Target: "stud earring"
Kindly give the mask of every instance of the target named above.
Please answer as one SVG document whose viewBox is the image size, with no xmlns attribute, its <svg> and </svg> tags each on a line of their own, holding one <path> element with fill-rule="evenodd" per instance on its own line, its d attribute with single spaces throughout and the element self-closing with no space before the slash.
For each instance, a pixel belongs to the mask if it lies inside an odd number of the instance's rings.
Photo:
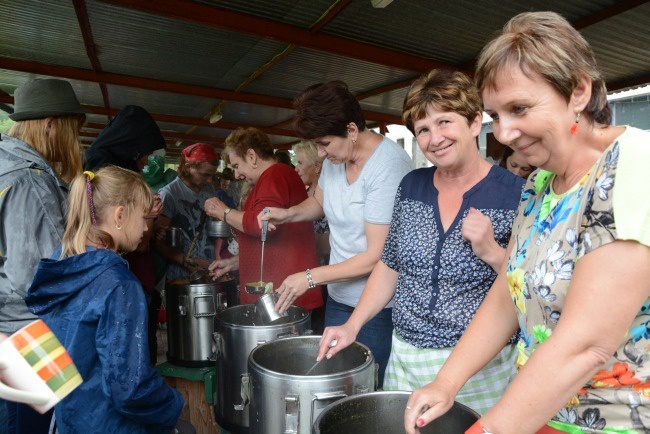
<svg viewBox="0 0 650 434">
<path fill-rule="evenodd" d="M 121 225 L 117 225 L 117 223 L 115 227 L 117 230 L 121 230 L 122 228 L 122 226 Z"/>
<path fill-rule="evenodd" d="M 578 124 L 580 119 L 581 113 L 582 112 L 579 112 L 576 117 L 575 122 L 571 127 L 570 130 L 570 134 L 572 135 L 576 135 L 578 130 Z"/>
</svg>

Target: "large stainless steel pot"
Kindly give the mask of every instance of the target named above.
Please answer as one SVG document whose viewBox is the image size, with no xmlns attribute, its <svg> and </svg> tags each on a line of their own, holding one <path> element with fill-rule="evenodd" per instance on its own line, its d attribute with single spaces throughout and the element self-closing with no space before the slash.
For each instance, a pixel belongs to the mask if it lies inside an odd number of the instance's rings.
<svg viewBox="0 0 650 434">
<path fill-rule="evenodd" d="M 331 358 L 320 363 L 317 370 L 318 375 L 305 375 L 314 364 L 318 352 L 320 336 L 305 336 L 276 340 L 255 348 L 250 354 L 248 364 L 251 388 L 250 434 L 310 434 L 314 420 L 325 407 L 334 401 L 348 396 L 371 391 L 375 389 L 374 359 L 369 349 L 360 343 L 354 343 Z"/>
<path fill-rule="evenodd" d="M 248 304 L 229 308 L 217 314 L 215 340 L 217 344 L 216 364 L 217 384 L 215 395 L 215 417 L 219 425 L 232 433 L 249 433 L 249 379 L 247 363 L 250 352 L 259 345 L 281 338 L 311 333 L 310 327 L 311 323 L 310 313 L 305 309 L 295 306 L 290 306 L 286 320 L 281 323 L 264 326 L 257 313 L 253 304 Z"/>
<path fill-rule="evenodd" d="M 232 227 L 228 224 L 220 220 L 210 218 L 206 220 L 205 229 L 206 233 L 208 237 L 223 238 L 229 238 L 233 236 L 233 231 Z"/>
<path fill-rule="evenodd" d="M 378 433 L 393 434 L 404 434 L 404 422 L 403 415 L 411 392 L 396 391 L 392 392 L 375 392 L 348 397 L 331 404 L 320 413 L 314 422 L 312 434 L 374 434 Z M 462 404 L 456 402 L 448 412 L 419 430 L 421 434 L 457 434 L 462 433 L 470 427 L 480 418 L 479 414 Z"/>
<path fill-rule="evenodd" d="M 236 281 L 229 279 L 221 279 L 215 282 L 209 281 L 191 282 L 188 276 L 167 282 L 165 290 L 166 296 L 168 349 L 167 356 L 168 361 L 179 366 L 192 367 L 206 367 L 213 366 L 216 359 L 213 339 L 216 313 L 230 304 L 231 295 L 238 294 Z"/>
</svg>

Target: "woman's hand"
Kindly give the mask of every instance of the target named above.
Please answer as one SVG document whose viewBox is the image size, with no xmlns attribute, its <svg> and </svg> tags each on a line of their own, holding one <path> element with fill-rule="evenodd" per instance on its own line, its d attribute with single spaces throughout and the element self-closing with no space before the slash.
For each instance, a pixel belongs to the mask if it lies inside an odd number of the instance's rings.
<svg viewBox="0 0 650 434">
<path fill-rule="evenodd" d="M 419 429 L 435 419 L 446 413 L 452 406 L 456 395 L 452 393 L 443 385 L 444 381 L 436 380 L 423 387 L 415 390 L 408 399 L 407 405 L 404 416 L 404 426 L 407 434 L 414 434 L 419 433 Z"/>
<path fill-rule="evenodd" d="M 320 349 L 317 357 L 317 361 L 321 361 L 324 357 L 328 359 L 340 351 L 346 348 L 355 341 L 358 334 L 358 330 L 356 330 L 347 322 L 341 326 L 331 327 L 327 327 L 324 331 L 323 335 L 320 340 Z M 334 345 L 332 343 L 336 341 Z"/>
<path fill-rule="evenodd" d="M 309 288 L 309 284 L 305 272 L 297 273 L 288 276 L 278 288 L 276 292 L 279 294 L 279 298 L 275 306 L 276 310 L 281 313 L 285 312 L 297 298 L 306 292 Z"/>
<path fill-rule="evenodd" d="M 235 256 L 230 258 L 217 260 L 211 263 L 208 267 L 209 272 L 214 281 L 231 271 L 239 269 L 239 256 Z"/>
<path fill-rule="evenodd" d="M 474 208 L 470 208 L 469 212 L 462 223 L 461 234 L 463 238 L 471 243 L 472 249 L 476 256 L 492 267 L 497 272 L 505 256 L 505 249 L 498 245 L 494 238 L 494 231 L 491 219 Z"/>
<path fill-rule="evenodd" d="M 224 211 L 229 207 L 225 205 L 222 201 L 217 198 L 210 198 L 205 201 L 204 205 L 204 209 L 207 215 L 211 217 L 216 219 L 223 220 L 224 216 Z"/>
<path fill-rule="evenodd" d="M 159 194 L 154 195 L 154 200 L 151 209 L 147 215 L 146 218 L 151 219 L 156 219 L 161 213 L 163 209 L 163 204 Z"/>
<path fill-rule="evenodd" d="M 281 224 L 286 223 L 289 217 L 289 213 L 287 209 L 269 207 L 265 207 L 257 216 L 258 223 L 260 230 L 262 227 L 263 221 L 269 221 L 268 230 L 274 230 L 278 227 L 275 226 Z"/>
</svg>

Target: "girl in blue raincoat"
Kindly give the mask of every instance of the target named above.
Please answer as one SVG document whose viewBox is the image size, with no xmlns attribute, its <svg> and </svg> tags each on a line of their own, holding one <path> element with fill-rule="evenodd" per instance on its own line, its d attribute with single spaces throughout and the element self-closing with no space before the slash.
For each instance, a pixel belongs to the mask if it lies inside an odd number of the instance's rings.
<svg viewBox="0 0 650 434">
<path fill-rule="evenodd" d="M 50 259 L 42 259 L 26 299 L 31 311 L 45 321 L 68 350 L 84 381 L 81 385 L 55 407 L 56 424 L 60 434 L 75 433 L 170 433 L 177 423 L 184 401 L 179 393 L 165 384 L 150 364 L 147 340 L 147 302 L 139 282 L 119 253 L 134 251 L 147 229 L 145 217 L 152 205 L 152 192 L 138 173 L 108 165 L 95 173 L 87 172 L 76 177 L 71 185 L 66 229 L 60 250 Z"/>
</svg>

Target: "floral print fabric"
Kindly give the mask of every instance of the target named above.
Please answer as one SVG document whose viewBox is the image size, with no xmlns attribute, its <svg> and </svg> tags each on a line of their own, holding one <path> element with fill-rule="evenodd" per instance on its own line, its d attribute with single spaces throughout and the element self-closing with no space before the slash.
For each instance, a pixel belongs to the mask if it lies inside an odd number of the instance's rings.
<svg viewBox="0 0 650 434">
<path fill-rule="evenodd" d="M 529 356 L 552 334 L 561 316 L 566 295 L 569 289 L 575 264 L 585 255 L 597 248 L 618 239 L 615 216 L 625 211 L 617 209 L 614 213 L 614 200 L 620 153 L 631 149 L 624 146 L 630 135 L 627 130 L 608 148 L 600 159 L 576 186 L 560 196 L 552 191 L 553 173 L 539 170 L 529 178 L 523 193 L 518 215 L 513 228 L 513 246 L 508 264 L 507 277 L 509 290 L 517 311 L 521 332 L 519 347 L 518 367 L 524 366 Z M 575 396 L 554 418 L 550 425 L 565 432 L 616 433 L 650 433 L 650 413 L 647 406 L 650 395 L 649 313 L 650 299 L 644 303 L 617 351 L 605 366 Z"/>
<path fill-rule="evenodd" d="M 438 192 L 433 183 L 434 167 L 414 170 L 403 178 L 397 193 L 389 233 L 386 239 L 381 260 L 389 267 L 399 273 L 393 312 L 393 324 L 400 337 L 417 348 L 443 348 L 455 346 L 480 305 L 496 276 L 495 271 L 473 253 L 470 242 L 463 239 L 461 233 L 462 224 L 471 206 L 491 218 L 495 239 L 503 248 L 507 245 L 524 181 L 501 167 L 493 166 L 487 176 L 464 194 L 461 207 L 453 223 L 445 232 L 440 221 L 438 202 Z"/>
</svg>

